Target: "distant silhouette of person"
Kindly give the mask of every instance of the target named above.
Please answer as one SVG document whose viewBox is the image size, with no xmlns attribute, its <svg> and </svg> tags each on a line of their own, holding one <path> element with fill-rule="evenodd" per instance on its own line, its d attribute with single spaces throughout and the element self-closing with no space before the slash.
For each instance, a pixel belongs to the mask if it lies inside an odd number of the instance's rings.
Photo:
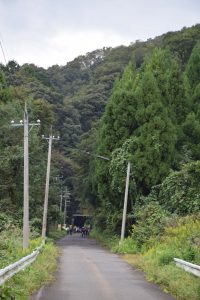
<svg viewBox="0 0 200 300">
<path fill-rule="evenodd" d="M 71 224 L 69 227 L 69 232 L 71 236 L 73 231 L 73 226 Z"/>
<path fill-rule="evenodd" d="M 86 229 L 87 228 L 83 227 L 82 226 L 81 233 L 82 238 L 86 237 Z"/>
</svg>

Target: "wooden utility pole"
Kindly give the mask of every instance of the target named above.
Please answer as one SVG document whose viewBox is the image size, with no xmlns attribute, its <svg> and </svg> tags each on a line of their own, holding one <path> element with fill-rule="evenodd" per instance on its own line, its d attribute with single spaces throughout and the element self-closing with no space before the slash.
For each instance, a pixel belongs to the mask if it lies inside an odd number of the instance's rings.
<svg viewBox="0 0 200 300">
<path fill-rule="evenodd" d="M 127 171 L 126 183 L 125 192 L 124 201 L 123 216 L 122 220 L 121 235 L 121 242 L 124 238 L 125 232 L 126 216 L 127 210 L 128 194 L 129 185 L 130 169 L 130 162 L 128 162 Z"/>
</svg>

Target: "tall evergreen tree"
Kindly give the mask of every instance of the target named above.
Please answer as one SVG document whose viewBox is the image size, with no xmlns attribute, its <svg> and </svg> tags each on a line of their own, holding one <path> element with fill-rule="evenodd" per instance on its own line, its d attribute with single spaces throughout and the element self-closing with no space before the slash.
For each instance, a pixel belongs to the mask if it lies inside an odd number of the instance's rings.
<svg viewBox="0 0 200 300">
<path fill-rule="evenodd" d="M 186 74 L 190 89 L 191 89 L 191 93 L 193 94 L 197 85 L 199 84 L 200 80 L 200 42 L 199 40 L 193 49 L 193 50 L 189 59 L 188 63 L 186 67 Z"/>
<path fill-rule="evenodd" d="M 132 153 L 133 157 L 133 162 L 136 168 L 136 181 L 141 188 L 145 193 L 148 192 L 153 185 L 157 184 L 168 174 L 169 170 L 173 165 L 175 153 L 176 138 L 176 129 L 169 118 L 167 109 L 163 106 L 161 93 L 154 76 L 147 64 L 147 67 L 143 74 L 136 91 L 136 95 L 138 102 L 138 109 L 136 115 L 139 127 L 134 134 L 137 138 L 137 149 Z"/>
<path fill-rule="evenodd" d="M 191 152 L 191 159 L 200 159 L 200 120 L 200 42 L 197 43 L 192 52 L 185 71 L 185 79 L 187 95 L 187 102 L 188 100 L 190 110 L 185 119 L 182 125 L 183 131 L 185 135 L 185 139 L 184 142 L 189 152 Z"/>
<path fill-rule="evenodd" d="M 137 123 L 135 117 L 136 109 L 136 100 L 134 96 L 134 81 L 136 77 L 136 72 L 134 67 L 131 62 L 125 69 L 125 70 L 121 79 L 117 81 L 113 89 L 113 92 L 110 98 L 106 107 L 105 113 L 102 119 L 100 126 L 97 150 L 98 154 L 110 157 L 113 150 L 122 145 L 124 141 L 128 138 L 137 127 Z M 109 161 L 96 160 L 96 178 L 98 193 L 101 199 L 106 202 L 111 200 L 112 192 L 111 193 L 109 170 Z"/>
<path fill-rule="evenodd" d="M 182 73 L 181 66 L 179 61 L 177 57 L 174 57 L 168 49 L 162 49 L 156 48 L 153 52 L 152 56 L 150 60 L 145 68 L 151 70 L 157 83 L 161 96 L 161 100 L 164 106 L 167 107 L 170 119 L 172 119 L 173 123 L 179 124 L 185 118 L 187 109 L 186 101 L 185 96 L 185 91 Z"/>
<path fill-rule="evenodd" d="M 113 150 L 118 146 L 122 145 L 123 141 L 130 136 L 137 126 L 136 121 L 134 118 L 136 110 L 136 102 L 134 96 L 134 81 L 136 76 L 136 72 L 134 67 L 132 63 L 129 63 L 125 70 L 121 79 L 117 81 L 113 89 L 112 95 L 109 100 L 103 117 L 101 122 L 99 138 L 100 139 L 99 148 L 100 151 L 105 151 L 105 153 L 109 153 Z"/>
</svg>

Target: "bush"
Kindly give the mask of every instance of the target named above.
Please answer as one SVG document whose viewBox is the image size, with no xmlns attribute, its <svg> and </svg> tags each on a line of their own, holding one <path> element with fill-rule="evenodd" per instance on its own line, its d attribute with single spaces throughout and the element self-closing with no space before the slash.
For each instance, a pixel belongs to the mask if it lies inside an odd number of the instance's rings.
<svg viewBox="0 0 200 300">
<path fill-rule="evenodd" d="M 48 233 L 48 239 L 51 240 L 57 240 L 66 236 L 67 234 L 67 232 L 66 231 L 62 229 L 63 230 L 53 230 Z"/>
<path fill-rule="evenodd" d="M 132 238 L 131 237 L 127 237 L 129 238 L 122 240 L 124 241 L 121 241 L 112 247 L 112 251 L 117 253 L 124 254 L 136 254 L 138 252 L 138 248 L 136 244 Z"/>
<path fill-rule="evenodd" d="M 17 227 L 13 225 L 9 229 L 2 231 L 0 237 L 0 268 L 3 268 L 12 263 L 13 263 L 21 258 L 26 255 L 30 253 L 37 247 L 41 244 L 41 238 L 34 239 L 30 240 L 30 244 L 28 249 L 24 251 L 22 248 L 22 230 Z"/>
<path fill-rule="evenodd" d="M 199 183 L 200 179 L 200 161 L 195 161 L 184 165 L 180 171 L 174 171 L 169 174 L 160 186 L 159 191 L 157 197 L 157 201 L 167 210 L 172 213 L 176 213 L 180 215 L 184 215 L 196 213 L 200 212 L 200 187 Z"/>
<path fill-rule="evenodd" d="M 96 228 L 92 229 L 92 230 L 90 235 L 97 240 L 102 244 L 110 249 L 111 249 L 116 246 L 119 242 L 119 237 L 117 236 L 104 231 L 104 232 L 101 231 Z"/>
<path fill-rule="evenodd" d="M 12 227 L 13 223 L 14 225 L 14 220 L 13 218 L 9 216 L 4 213 L 0 213 L 0 232 L 4 230 L 6 230 L 11 227 Z"/>
<path fill-rule="evenodd" d="M 109 209 L 105 212 L 106 211 L 102 211 L 96 214 L 94 221 L 94 227 L 99 229 L 102 231 L 106 231 L 106 233 L 116 235 L 114 234 L 119 234 L 121 229 L 122 213 L 122 212 L 117 211 Z"/>
<path fill-rule="evenodd" d="M 175 252 L 171 249 L 166 249 L 164 250 L 157 255 L 157 261 L 159 266 L 166 265 L 167 265 L 173 262 L 173 259 L 175 255 L 174 256 Z"/>
<path fill-rule="evenodd" d="M 167 224 L 159 240 L 149 249 L 149 239 L 147 242 L 149 250 L 143 253 L 144 254 L 130 256 L 126 257 L 127 260 L 141 268 L 145 271 L 149 280 L 161 285 L 165 291 L 172 293 L 177 299 L 186 300 L 190 299 L 195 300 L 200 300 L 200 283 L 199 278 L 186 272 L 175 265 L 173 258 L 176 257 L 200 265 L 200 214 L 190 216 L 175 218 L 174 217 L 167 219 Z M 144 247 L 147 244 L 143 244 Z"/>
<path fill-rule="evenodd" d="M 160 236 L 163 234 L 167 217 L 168 215 L 166 211 L 164 211 L 160 205 L 156 203 L 152 202 L 139 208 L 135 213 L 136 224 L 132 226 L 132 237 L 136 243 L 139 249 L 140 248 L 145 244 L 145 247 L 149 247 L 153 244 L 154 244 L 156 240 L 159 240 Z"/>
<path fill-rule="evenodd" d="M 54 245 L 52 243 L 48 242 L 44 247 L 43 251 L 39 255 L 34 263 L 29 266 L 22 272 L 18 273 L 3 285 L 0 289 L 0 299 L 4 300 L 10 299 L 10 300 L 14 299 L 19 300 L 26 300 L 30 299 L 30 295 L 41 287 L 42 285 L 50 283 L 53 279 L 53 272 L 55 272 L 57 267 L 57 258 L 59 254 L 58 248 Z"/>
</svg>

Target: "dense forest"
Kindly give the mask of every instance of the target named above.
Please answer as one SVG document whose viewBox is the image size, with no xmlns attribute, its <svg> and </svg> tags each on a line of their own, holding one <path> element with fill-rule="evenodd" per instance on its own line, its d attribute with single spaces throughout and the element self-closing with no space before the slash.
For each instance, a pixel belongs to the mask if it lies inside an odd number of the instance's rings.
<svg viewBox="0 0 200 300">
<path fill-rule="evenodd" d="M 30 121 L 41 120 L 41 128 L 33 128 L 30 133 L 30 221 L 32 226 L 40 229 L 43 209 L 47 154 L 48 143 L 41 138 L 42 134 L 48 136 L 52 124 L 54 135 L 60 134 L 60 141 L 53 142 L 53 150 L 49 202 L 48 220 L 50 225 L 62 221 L 59 209 L 61 189 L 70 191 L 70 205 L 68 209 L 68 223 L 73 213 L 82 212 L 95 216 L 94 223 L 103 229 L 119 234 L 121 222 L 127 162 L 131 161 L 131 174 L 129 191 L 128 220 L 129 225 L 134 224 L 139 209 L 152 203 L 160 206 L 170 214 L 186 215 L 200 210 L 200 122 L 200 24 L 189 28 L 184 28 L 177 32 L 170 32 L 144 42 L 138 40 L 127 47 L 107 48 L 99 49 L 78 57 L 64 66 L 55 65 L 47 69 L 40 68 L 32 64 L 25 64 L 21 66 L 16 61 L 9 61 L 7 65 L 0 65 L 0 147 L 1 151 L 0 168 L 0 203 L 1 219 L 11 218 L 20 225 L 22 218 L 23 192 L 23 131 L 19 128 L 11 128 L 10 120 L 20 121 L 23 117 L 24 103 L 27 102 Z M 109 158 L 109 160 L 101 160 L 100 155 Z"/>
</svg>

